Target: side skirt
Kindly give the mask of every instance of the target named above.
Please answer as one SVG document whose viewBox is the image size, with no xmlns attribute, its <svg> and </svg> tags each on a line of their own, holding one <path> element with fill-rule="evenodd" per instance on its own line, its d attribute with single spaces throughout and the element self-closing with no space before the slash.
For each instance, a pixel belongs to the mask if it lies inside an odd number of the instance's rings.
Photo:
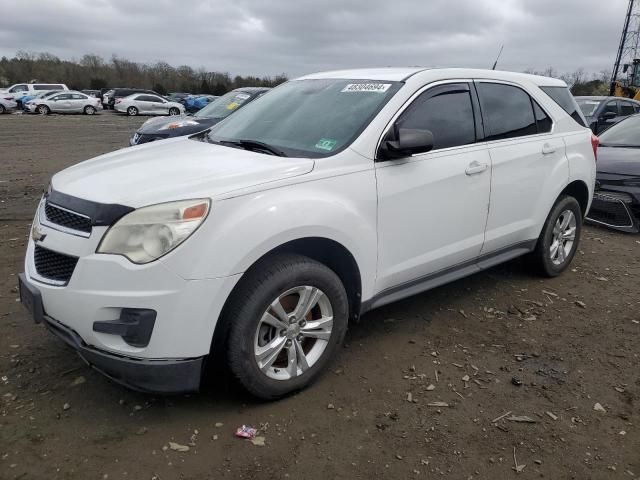
<svg viewBox="0 0 640 480">
<path fill-rule="evenodd" d="M 370 299 L 362 303 L 360 312 L 361 316 L 368 311 L 379 307 L 423 292 L 479 272 L 508 261 L 531 252 L 535 249 L 537 239 L 516 244 L 462 263 L 416 279 L 380 292 Z"/>
</svg>

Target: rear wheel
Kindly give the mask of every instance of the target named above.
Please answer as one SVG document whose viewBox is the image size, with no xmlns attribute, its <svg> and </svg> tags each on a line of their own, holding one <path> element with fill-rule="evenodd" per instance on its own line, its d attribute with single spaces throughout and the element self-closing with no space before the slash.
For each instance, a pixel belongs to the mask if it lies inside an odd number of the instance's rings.
<svg viewBox="0 0 640 480">
<path fill-rule="evenodd" d="M 180 115 L 180 110 L 177 108 L 174 107 L 170 108 L 168 112 L 170 116 L 175 116 Z"/>
<path fill-rule="evenodd" d="M 227 357 L 231 371 L 245 389 L 254 395 L 263 399 L 275 399 L 306 387 L 316 379 L 327 365 L 344 339 L 348 321 L 348 301 L 346 292 L 338 276 L 326 266 L 307 257 L 290 254 L 277 254 L 262 262 L 250 271 L 234 294 L 222 320 L 231 325 L 227 345 Z"/>
<path fill-rule="evenodd" d="M 570 264 L 577 250 L 581 233 L 583 215 L 578 201 L 573 197 L 563 195 L 558 200 L 549 214 L 543 228 L 532 256 L 532 260 L 536 269 L 545 276 L 554 277 L 563 272 Z"/>
<path fill-rule="evenodd" d="M 50 112 L 50 110 L 48 106 L 44 105 L 39 105 L 37 108 L 38 113 L 42 115 L 48 115 Z"/>
<path fill-rule="evenodd" d="M 96 108 L 92 106 L 86 106 L 84 109 L 84 113 L 87 115 L 94 115 L 96 112 Z"/>
<path fill-rule="evenodd" d="M 134 116 L 138 115 L 138 110 L 136 107 L 132 106 L 131 106 L 127 108 L 127 114 L 130 116 Z"/>
</svg>

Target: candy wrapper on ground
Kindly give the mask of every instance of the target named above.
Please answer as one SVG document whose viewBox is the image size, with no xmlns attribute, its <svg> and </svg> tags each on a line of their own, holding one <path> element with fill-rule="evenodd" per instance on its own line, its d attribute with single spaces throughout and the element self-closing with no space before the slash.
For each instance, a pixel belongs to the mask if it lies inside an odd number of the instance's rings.
<svg viewBox="0 0 640 480">
<path fill-rule="evenodd" d="M 238 428 L 235 434 L 238 437 L 248 439 L 252 439 L 256 436 L 257 432 L 258 432 L 256 428 L 249 426 L 241 425 L 243 426 Z"/>
</svg>

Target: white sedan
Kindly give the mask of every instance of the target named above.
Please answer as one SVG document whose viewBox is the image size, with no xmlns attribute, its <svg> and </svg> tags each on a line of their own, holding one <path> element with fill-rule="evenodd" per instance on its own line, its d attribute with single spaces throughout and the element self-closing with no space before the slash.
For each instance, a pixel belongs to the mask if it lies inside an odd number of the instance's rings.
<svg viewBox="0 0 640 480">
<path fill-rule="evenodd" d="M 184 106 L 176 102 L 172 102 L 155 95 L 143 93 L 137 93 L 121 99 L 116 99 L 115 106 L 115 110 L 119 112 L 125 113 L 130 116 L 134 116 L 139 114 L 150 115 L 167 115 L 174 116 L 184 114 Z"/>
<path fill-rule="evenodd" d="M 26 103 L 25 109 L 31 113 L 36 112 L 45 115 L 53 112 L 58 113 L 83 113 L 89 115 L 96 114 L 101 106 L 100 100 L 77 91 L 66 91 L 50 96 L 45 96 L 38 98 L 34 98 Z"/>
</svg>

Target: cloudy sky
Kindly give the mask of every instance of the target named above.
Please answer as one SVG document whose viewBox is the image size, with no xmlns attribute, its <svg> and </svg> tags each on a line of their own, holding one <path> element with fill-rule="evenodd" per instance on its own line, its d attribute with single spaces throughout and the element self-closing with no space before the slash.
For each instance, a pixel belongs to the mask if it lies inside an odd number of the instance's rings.
<svg viewBox="0 0 640 480">
<path fill-rule="evenodd" d="M 46 51 L 66 59 L 79 58 L 85 53 L 95 53 L 108 58 L 113 55 L 141 62 L 165 61 L 175 66 L 183 64 L 236 74 L 272 75 L 282 73 L 292 76 L 328 69 L 373 66 L 451 66 L 490 67 L 502 43 L 506 46 L 499 67 L 519 71 L 529 68 L 541 70 L 551 66 L 562 72 L 583 68 L 590 73 L 612 68 L 628 0 L 247 0 L 35 0 L 0 0 L 0 55 L 12 56 L 19 50 L 38 52 Z"/>
</svg>

